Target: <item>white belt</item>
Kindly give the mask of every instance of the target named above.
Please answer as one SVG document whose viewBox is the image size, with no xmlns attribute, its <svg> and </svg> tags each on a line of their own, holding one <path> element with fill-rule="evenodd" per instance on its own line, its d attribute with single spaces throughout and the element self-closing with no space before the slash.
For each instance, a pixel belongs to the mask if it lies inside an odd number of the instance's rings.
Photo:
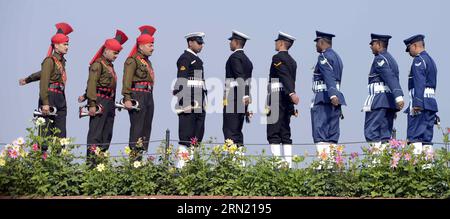
<svg viewBox="0 0 450 219">
<path fill-rule="evenodd" d="M 237 81 L 231 81 L 229 85 L 231 87 L 238 87 L 238 85 L 239 85 Z"/>
<path fill-rule="evenodd" d="M 374 98 L 375 98 L 376 94 L 381 93 L 391 93 L 391 91 L 389 87 L 384 84 L 384 82 L 378 82 L 376 83 L 372 83 L 368 85 L 368 90 L 369 94 L 367 98 L 366 99 L 363 109 L 364 112 L 370 112 Z"/>
<path fill-rule="evenodd" d="M 424 98 L 435 98 L 435 89 L 433 88 L 425 88 L 424 93 Z"/>
<path fill-rule="evenodd" d="M 203 87 L 204 85 L 204 81 L 198 80 L 188 80 L 187 82 L 187 86 L 192 87 Z"/>
<path fill-rule="evenodd" d="M 314 81 L 313 84 L 313 92 L 318 93 L 316 92 L 320 92 L 327 91 L 327 87 L 325 83 L 323 82 L 325 81 Z M 338 83 L 336 83 L 336 86 L 337 90 L 340 90 L 340 84 Z"/>
<path fill-rule="evenodd" d="M 283 90 L 283 84 L 280 82 L 272 82 L 270 83 L 271 87 L 271 91 L 274 92 L 278 92 L 282 90 Z"/>
</svg>

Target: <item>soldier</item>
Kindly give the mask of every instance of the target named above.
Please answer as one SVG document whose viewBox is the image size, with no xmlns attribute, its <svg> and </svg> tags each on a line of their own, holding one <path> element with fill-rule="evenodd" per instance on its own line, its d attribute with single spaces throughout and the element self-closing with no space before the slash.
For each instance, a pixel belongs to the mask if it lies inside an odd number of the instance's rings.
<svg viewBox="0 0 450 219">
<path fill-rule="evenodd" d="M 231 37 L 229 38 L 230 42 L 230 50 L 233 51 L 226 63 L 226 79 L 224 95 L 223 129 L 224 139 L 230 139 L 239 146 L 243 146 L 243 135 L 242 130 L 245 116 L 247 112 L 248 106 L 251 101 L 250 96 L 250 78 L 251 80 L 253 66 L 251 62 L 244 52 L 243 48 L 245 45 L 246 41 L 250 39 L 247 35 L 237 31 L 233 31 Z"/>
<path fill-rule="evenodd" d="M 292 36 L 283 32 L 279 32 L 278 37 L 275 41 L 275 50 L 279 52 L 273 56 L 270 71 L 269 86 L 270 104 L 270 114 L 268 114 L 267 135 L 267 139 L 271 147 L 272 154 L 277 157 L 281 155 L 281 144 L 283 145 L 284 159 L 290 168 L 292 164 L 292 143 L 290 125 L 290 119 L 294 112 L 294 104 L 299 104 L 299 98 L 295 91 L 296 70 L 297 66 L 296 61 L 292 58 L 288 52 L 296 39 Z"/>
<path fill-rule="evenodd" d="M 405 111 L 408 115 L 407 141 L 414 145 L 414 153 L 418 154 L 422 153 L 422 150 L 427 152 L 432 149 L 433 126 L 437 117 L 438 108 L 436 99 L 435 98 L 435 93 L 437 81 L 437 70 L 435 62 L 425 50 L 424 35 L 419 34 L 404 40 L 406 47 L 406 52 L 408 52 L 413 59 L 411 66 L 408 82 L 408 86 L 410 97 L 409 107 Z"/>
<path fill-rule="evenodd" d="M 339 121 L 342 115 L 341 105 L 346 105 L 345 98 L 340 90 L 342 78 L 343 64 L 341 59 L 337 53 L 332 48 L 332 39 L 335 35 L 318 31 L 316 31 L 316 49 L 319 54 L 317 63 L 314 69 L 313 80 L 313 86 L 312 88 L 314 95 L 311 105 L 311 112 L 312 132 L 313 138 L 318 154 L 325 153 L 330 154 L 330 144 L 334 144 L 338 143 L 340 134 Z"/>
<path fill-rule="evenodd" d="M 125 106 L 128 110 L 130 118 L 130 128 L 129 145 L 132 150 L 131 160 L 142 160 L 143 151 L 147 151 L 150 138 L 154 111 L 153 88 L 155 80 L 155 77 L 152 65 L 148 57 L 151 56 L 154 50 L 154 40 L 153 36 L 156 30 L 153 26 L 140 26 L 141 35 L 137 39 L 136 45 L 133 48 L 125 62 L 124 70 L 122 94 L 124 97 L 124 102 Z M 139 102 L 139 110 L 132 109 L 133 105 L 132 100 Z"/>
<path fill-rule="evenodd" d="M 41 76 L 41 71 L 39 71 L 34 73 L 33 73 L 28 76 L 24 78 L 19 79 L 19 85 L 22 86 L 23 86 L 30 83 L 37 81 L 39 81 Z M 85 101 L 87 97 L 86 98 L 86 93 L 78 97 L 78 102 L 81 103 Z"/>
<path fill-rule="evenodd" d="M 403 94 L 399 81 L 399 71 L 397 63 L 395 60 L 387 50 L 390 37 L 392 36 L 387 35 L 371 34 L 370 47 L 374 55 L 374 59 L 368 76 L 368 88 L 369 94 L 365 102 L 363 109 L 365 113 L 365 123 L 364 130 L 366 141 L 376 148 L 381 149 L 385 147 L 381 144 L 387 142 L 391 139 L 393 128 L 393 124 L 396 113 L 404 107 Z"/>
<path fill-rule="evenodd" d="M 190 154 L 189 159 L 192 159 L 192 147 L 189 153 L 186 147 L 195 146 L 191 144 L 191 140 L 194 142 L 201 142 L 204 136 L 205 124 L 205 105 L 206 89 L 204 81 L 203 62 L 198 55 L 202 50 L 204 42 L 203 37 L 206 35 L 202 32 L 188 33 L 185 37 L 187 41 L 188 47 L 177 61 L 177 80 L 173 92 L 178 98 L 177 110 L 179 119 L 179 140 L 178 156 L 179 158 L 185 154 Z M 179 159 L 177 165 L 178 168 L 182 168 L 186 162 L 183 159 Z"/>
<path fill-rule="evenodd" d="M 66 138 L 66 121 L 67 109 L 65 95 L 65 87 L 67 79 L 65 68 L 66 61 L 64 57 L 68 50 L 69 37 L 67 35 L 73 31 L 72 27 L 66 23 L 56 23 L 57 32 L 51 39 L 51 43 L 47 55 L 42 64 L 40 79 L 39 107 L 41 108 L 43 114 L 48 122 L 48 118 L 54 121 L 48 125 L 50 129 L 56 128 L 60 130 L 56 137 Z M 50 111 L 50 107 L 55 107 L 57 110 L 57 116 L 47 116 Z M 55 135 L 54 131 L 49 133 L 44 133 L 44 135 L 50 134 Z"/>
<path fill-rule="evenodd" d="M 95 151 L 98 146 L 102 152 L 107 151 L 112 138 L 115 113 L 115 97 L 117 81 L 117 76 L 114 70 L 113 63 L 122 49 L 122 46 L 129 38 L 121 31 L 117 29 L 115 38 L 107 39 L 90 62 L 89 75 L 87 83 L 87 90 L 86 95 L 88 100 L 89 114 L 90 118 L 87 139 L 88 146 L 87 149 L 87 161 L 91 166 L 95 165 Z M 102 107 L 102 113 L 97 115 L 96 116 L 97 107 Z"/>
</svg>

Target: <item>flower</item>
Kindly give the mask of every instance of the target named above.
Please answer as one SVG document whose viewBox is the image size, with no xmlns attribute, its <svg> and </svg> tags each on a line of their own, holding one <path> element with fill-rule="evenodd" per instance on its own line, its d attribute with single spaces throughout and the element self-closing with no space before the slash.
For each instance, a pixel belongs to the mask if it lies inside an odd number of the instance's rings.
<svg viewBox="0 0 450 219">
<path fill-rule="evenodd" d="M 429 161 L 434 159 L 434 151 L 432 149 L 428 149 L 425 151 L 426 157 L 425 155 L 425 160 Z"/>
<path fill-rule="evenodd" d="M 323 160 L 327 160 L 328 159 L 328 155 L 325 150 L 325 148 L 321 153 L 320 151 L 320 155 L 319 155 L 322 161 Z"/>
<path fill-rule="evenodd" d="M 342 166 L 343 164 L 343 157 L 339 155 L 337 157 L 336 155 L 335 161 L 338 166 Z"/>
<path fill-rule="evenodd" d="M 103 153 L 104 158 L 105 157 L 109 157 L 110 156 L 110 152 L 108 151 L 107 151 Z"/>
<path fill-rule="evenodd" d="M 65 148 L 64 147 L 61 151 L 61 153 L 64 157 L 65 156 L 69 155 L 69 150 Z"/>
<path fill-rule="evenodd" d="M 28 153 L 28 152 L 22 149 L 19 150 L 19 155 L 22 157 L 27 157 Z"/>
<path fill-rule="evenodd" d="M 41 126 L 45 124 L 45 119 L 41 117 L 37 118 L 35 121 L 35 125 L 37 126 Z"/>
<path fill-rule="evenodd" d="M 17 150 L 13 149 L 9 149 L 8 152 L 9 157 L 14 159 L 18 158 L 19 154 L 19 152 Z"/>
<path fill-rule="evenodd" d="M 215 154 L 219 154 L 221 149 L 221 145 L 217 145 L 213 147 L 213 151 Z"/>
<path fill-rule="evenodd" d="M 25 141 L 23 137 L 20 137 L 16 139 L 15 142 L 16 145 L 21 145 L 21 147 L 24 143 L 25 145 Z"/>
<path fill-rule="evenodd" d="M 336 149 L 338 153 L 342 153 L 344 149 L 344 146 L 342 145 L 337 146 L 337 149 Z"/>
<path fill-rule="evenodd" d="M 391 168 L 396 168 L 398 164 L 398 162 L 400 159 L 401 158 L 401 154 L 397 152 L 396 153 L 395 152 L 391 161 Z"/>
<path fill-rule="evenodd" d="M 106 168 L 104 164 L 102 163 L 100 164 L 98 164 L 96 168 L 97 171 L 100 172 L 104 171 Z"/>
<path fill-rule="evenodd" d="M 124 151 L 128 156 L 131 152 L 131 150 L 129 146 L 126 146 Z"/>
<path fill-rule="evenodd" d="M 94 151 L 97 156 L 100 156 L 101 150 L 101 148 L 100 147 L 96 147 L 95 151 Z"/>
<path fill-rule="evenodd" d="M 411 155 L 408 153 L 407 152 L 404 156 L 405 160 L 408 161 L 411 159 Z"/>
<path fill-rule="evenodd" d="M 44 152 L 42 155 L 43 160 L 46 160 L 48 156 L 47 152 Z"/>
<path fill-rule="evenodd" d="M 148 156 L 147 160 L 151 162 L 153 162 L 155 159 L 155 157 L 153 156 Z"/>
<path fill-rule="evenodd" d="M 358 157 L 359 156 L 357 152 L 352 152 L 350 155 L 351 159 L 354 159 Z"/>
<path fill-rule="evenodd" d="M 143 147 L 143 142 L 144 144 L 142 137 L 140 137 L 136 143 L 136 147 L 140 148 Z"/>
<path fill-rule="evenodd" d="M 390 145 L 392 149 L 396 149 L 400 147 L 401 145 L 402 147 L 402 141 L 395 139 L 391 139 L 389 142 Z"/>
<path fill-rule="evenodd" d="M 235 143 L 232 141 L 234 140 L 228 139 L 226 139 L 225 142 L 226 145 L 230 146 Z"/>
<path fill-rule="evenodd" d="M 0 154 L 0 158 L 5 158 L 7 155 L 7 151 L 6 150 L 2 150 L 2 152 Z"/>
<path fill-rule="evenodd" d="M 89 151 L 92 153 L 96 153 L 95 152 L 97 148 L 98 147 L 94 144 L 89 147 Z"/>
<path fill-rule="evenodd" d="M 35 142 L 32 146 L 32 150 L 34 151 L 38 151 L 39 149 L 39 145 L 36 143 Z"/>
<path fill-rule="evenodd" d="M 0 166 L 5 166 L 6 165 L 6 161 L 4 159 L 0 159 Z"/>
<path fill-rule="evenodd" d="M 222 151 L 227 152 L 228 152 L 228 148 L 229 148 L 225 143 L 222 147 Z"/>
<path fill-rule="evenodd" d="M 228 151 L 229 149 L 229 153 L 234 154 L 238 148 L 236 144 L 232 144 L 229 148 Z"/>
<path fill-rule="evenodd" d="M 447 133 L 450 134 L 450 128 L 447 128 Z"/>
<path fill-rule="evenodd" d="M 292 161 L 295 163 L 299 163 L 303 161 L 304 161 L 304 157 L 302 156 L 295 155 L 292 157 Z"/>
<path fill-rule="evenodd" d="M 189 152 L 187 151 L 183 151 L 178 153 L 179 158 L 183 159 L 184 160 L 189 160 Z"/>
<path fill-rule="evenodd" d="M 60 140 L 60 144 L 64 146 L 65 145 L 69 145 L 71 141 L 70 138 L 61 138 Z"/>
<path fill-rule="evenodd" d="M 141 162 L 139 161 L 135 161 L 133 164 L 134 168 L 138 168 L 142 166 Z"/>
<path fill-rule="evenodd" d="M 193 145 L 197 145 L 198 144 L 198 140 L 197 137 L 192 137 L 190 140 L 190 144 Z"/>
</svg>

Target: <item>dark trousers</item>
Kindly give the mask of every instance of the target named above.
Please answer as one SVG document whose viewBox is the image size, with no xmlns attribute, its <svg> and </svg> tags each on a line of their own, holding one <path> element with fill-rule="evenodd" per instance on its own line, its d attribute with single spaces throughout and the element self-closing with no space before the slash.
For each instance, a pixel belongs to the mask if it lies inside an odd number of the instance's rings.
<svg viewBox="0 0 450 219">
<path fill-rule="evenodd" d="M 46 123 L 45 128 L 48 124 L 48 131 L 46 132 L 42 131 L 39 135 L 44 136 L 55 136 L 61 138 L 66 138 L 66 127 L 67 107 L 66 102 L 65 95 L 64 93 L 60 93 L 52 92 L 49 91 L 49 97 L 48 95 L 49 105 L 51 107 L 56 107 L 57 111 L 56 116 L 50 116 L 42 117 L 46 119 Z M 57 133 L 53 132 L 54 127 L 55 128 L 56 128 L 61 132 Z M 42 148 L 44 151 L 47 150 L 47 145 L 43 145 Z M 39 100 L 39 108 L 43 105 L 41 100 Z M 51 120 L 54 122 L 49 122 L 49 120 Z"/>
<path fill-rule="evenodd" d="M 129 145 L 133 152 L 135 156 L 133 157 L 137 160 L 142 160 L 142 152 L 148 150 L 148 147 L 151 133 L 153 116 L 154 112 L 154 107 L 153 92 L 145 92 L 133 91 L 131 94 L 131 98 L 138 101 L 140 110 L 139 111 L 133 110 L 129 110 L 130 124 L 130 130 Z M 140 138 L 143 142 L 142 146 L 135 144 Z"/>
<path fill-rule="evenodd" d="M 243 145 L 243 135 L 242 130 L 244 121 L 245 113 L 227 113 L 224 107 L 223 120 L 223 128 L 224 140 L 229 139 L 233 140 L 233 142 L 240 146 Z"/>
<path fill-rule="evenodd" d="M 267 139 L 270 144 L 292 144 L 290 124 L 291 117 L 294 111 L 294 107 L 291 101 L 289 96 L 285 95 L 280 95 L 280 101 L 277 107 L 273 102 L 270 107 L 271 109 L 270 115 L 268 116 L 267 133 Z M 279 113 L 278 118 L 276 115 L 275 108 L 278 108 Z"/>
<path fill-rule="evenodd" d="M 311 107 L 311 112 L 312 134 L 314 143 L 323 142 L 330 142 L 337 143 L 339 139 L 340 134 L 340 130 L 339 125 L 341 113 L 341 107 L 335 107 L 331 104 L 318 104 Z"/>
<path fill-rule="evenodd" d="M 200 113 L 182 113 L 178 115 L 179 117 L 179 140 L 180 138 L 179 144 L 181 145 L 190 146 L 190 142 L 192 138 L 196 137 L 199 143 L 203 139 L 205 127 L 205 118 L 206 114 L 204 110 Z"/>
<path fill-rule="evenodd" d="M 376 109 L 366 113 L 364 130 L 366 141 L 371 142 L 379 142 L 377 141 L 386 142 L 391 139 L 393 128 L 393 123 L 396 111 L 392 109 L 387 109 L 384 108 L 380 109 Z"/>
<path fill-rule="evenodd" d="M 426 143 L 428 144 L 432 142 L 433 136 L 433 130 L 435 121 L 436 113 L 437 112 L 427 110 L 423 110 L 418 114 L 413 116 L 409 114 L 408 115 L 407 139 L 410 142 L 419 142 Z"/>
<path fill-rule="evenodd" d="M 110 100 L 99 97 L 97 97 L 97 104 L 101 104 L 103 107 L 103 113 L 90 118 L 89 123 L 89 129 L 87 137 L 87 162 L 95 166 L 95 147 L 99 147 L 102 152 L 108 151 L 113 134 L 113 129 L 115 114 L 115 105 L 114 100 Z"/>
</svg>

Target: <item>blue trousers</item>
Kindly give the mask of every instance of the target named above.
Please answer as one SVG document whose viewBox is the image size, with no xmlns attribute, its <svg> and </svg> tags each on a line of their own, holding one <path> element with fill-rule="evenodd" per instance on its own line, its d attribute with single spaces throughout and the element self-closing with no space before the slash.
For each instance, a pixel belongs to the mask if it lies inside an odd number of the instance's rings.
<svg viewBox="0 0 450 219">
<path fill-rule="evenodd" d="M 393 127 L 393 122 L 395 115 L 396 111 L 392 109 L 387 109 L 381 108 L 383 109 L 377 109 L 370 112 L 366 112 L 365 121 L 364 132 L 366 141 L 371 142 L 376 142 L 381 141 L 383 142 L 388 141 L 391 139 Z"/>
<path fill-rule="evenodd" d="M 337 143 L 339 139 L 340 134 L 340 130 L 339 125 L 341 113 L 341 107 L 335 107 L 331 104 L 318 104 L 311 107 L 311 112 L 312 134 L 314 143 L 321 142 L 330 142 Z"/>
<path fill-rule="evenodd" d="M 435 121 L 436 113 L 437 112 L 427 110 L 423 110 L 418 114 L 413 116 L 410 114 L 408 114 L 407 138 L 409 142 L 414 142 L 431 143 L 433 138 L 433 129 Z"/>
</svg>

